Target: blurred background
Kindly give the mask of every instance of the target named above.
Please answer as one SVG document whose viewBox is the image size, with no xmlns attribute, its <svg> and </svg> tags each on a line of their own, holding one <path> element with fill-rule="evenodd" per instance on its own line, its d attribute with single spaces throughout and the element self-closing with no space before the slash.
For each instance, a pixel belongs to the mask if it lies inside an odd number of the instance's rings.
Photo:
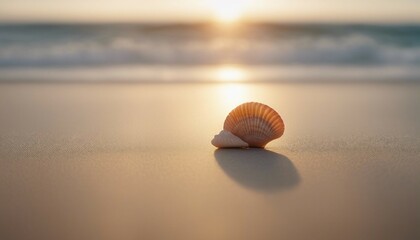
<svg viewBox="0 0 420 240">
<path fill-rule="evenodd" d="M 420 79 L 420 9 L 415 0 L 369 1 L 356 0 L 351 2 L 327 0 L 302 1 L 270 0 L 257 1 L 249 0 L 217 1 L 205 0 L 186 0 L 182 1 L 164 0 L 149 1 L 117 0 L 100 1 L 64 0 L 0 0 L 0 81 L 97 81 L 182 82 L 291 81 L 382 80 L 391 81 Z"/>
</svg>

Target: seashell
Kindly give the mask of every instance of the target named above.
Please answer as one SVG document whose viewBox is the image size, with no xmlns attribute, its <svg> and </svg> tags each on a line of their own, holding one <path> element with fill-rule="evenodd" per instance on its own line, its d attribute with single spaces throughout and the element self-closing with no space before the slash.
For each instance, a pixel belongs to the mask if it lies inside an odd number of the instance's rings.
<svg viewBox="0 0 420 240">
<path fill-rule="evenodd" d="M 214 136 L 213 140 L 211 142 L 213 145 L 219 148 L 243 148 L 248 147 L 248 144 L 242 140 L 238 137 L 234 135 L 230 132 L 228 131 L 222 130 L 219 134 Z"/>
<path fill-rule="evenodd" d="M 248 102 L 240 105 L 231 111 L 224 122 L 224 131 L 228 131 L 248 144 L 249 147 L 264 148 L 267 143 L 282 136 L 284 132 L 284 124 L 282 119 L 278 113 L 267 105 L 255 102 Z"/>
</svg>

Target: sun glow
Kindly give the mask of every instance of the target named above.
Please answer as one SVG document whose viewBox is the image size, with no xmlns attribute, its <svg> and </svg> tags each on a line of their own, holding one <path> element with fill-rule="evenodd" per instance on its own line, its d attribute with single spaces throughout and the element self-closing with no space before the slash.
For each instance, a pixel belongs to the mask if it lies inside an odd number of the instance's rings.
<svg viewBox="0 0 420 240">
<path fill-rule="evenodd" d="M 228 23 L 232 23 L 238 21 L 240 17 L 240 12 L 237 10 L 239 9 L 230 8 L 232 9 L 221 9 L 216 12 L 216 19 L 221 22 Z"/>
<path fill-rule="evenodd" d="M 237 0 L 226 1 L 220 0 L 215 0 L 210 3 L 210 6 L 213 12 L 214 17 L 216 21 L 223 23 L 233 23 L 239 21 L 243 16 L 247 2 L 246 0 L 241 0 L 243 1 Z"/>
</svg>

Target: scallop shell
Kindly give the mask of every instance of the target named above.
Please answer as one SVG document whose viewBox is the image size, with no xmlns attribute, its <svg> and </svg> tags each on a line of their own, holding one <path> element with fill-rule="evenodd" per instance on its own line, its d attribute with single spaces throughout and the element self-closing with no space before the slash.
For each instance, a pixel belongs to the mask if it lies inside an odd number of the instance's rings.
<svg viewBox="0 0 420 240">
<path fill-rule="evenodd" d="M 284 124 L 282 119 L 278 113 L 267 105 L 255 102 L 249 102 L 240 105 L 231 111 L 224 122 L 224 130 L 229 132 L 238 137 L 249 145 L 249 147 L 255 147 L 264 148 L 267 143 L 282 136 L 284 132 Z"/>
<path fill-rule="evenodd" d="M 222 130 L 219 134 L 214 136 L 213 140 L 211 142 L 215 147 L 222 148 L 241 148 L 248 147 L 248 144 L 242 140 L 238 137 L 234 135 L 228 131 Z"/>
</svg>

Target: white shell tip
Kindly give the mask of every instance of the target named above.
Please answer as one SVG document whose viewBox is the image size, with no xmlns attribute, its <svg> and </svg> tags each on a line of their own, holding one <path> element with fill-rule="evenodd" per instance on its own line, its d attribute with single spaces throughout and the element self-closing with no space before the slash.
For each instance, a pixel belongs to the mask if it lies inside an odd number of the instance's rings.
<svg viewBox="0 0 420 240">
<path fill-rule="evenodd" d="M 212 141 L 211 142 L 215 147 L 222 148 L 245 148 L 249 146 L 246 142 L 241 139 L 230 132 L 225 130 L 222 130 L 219 134 L 215 135 Z"/>
</svg>

